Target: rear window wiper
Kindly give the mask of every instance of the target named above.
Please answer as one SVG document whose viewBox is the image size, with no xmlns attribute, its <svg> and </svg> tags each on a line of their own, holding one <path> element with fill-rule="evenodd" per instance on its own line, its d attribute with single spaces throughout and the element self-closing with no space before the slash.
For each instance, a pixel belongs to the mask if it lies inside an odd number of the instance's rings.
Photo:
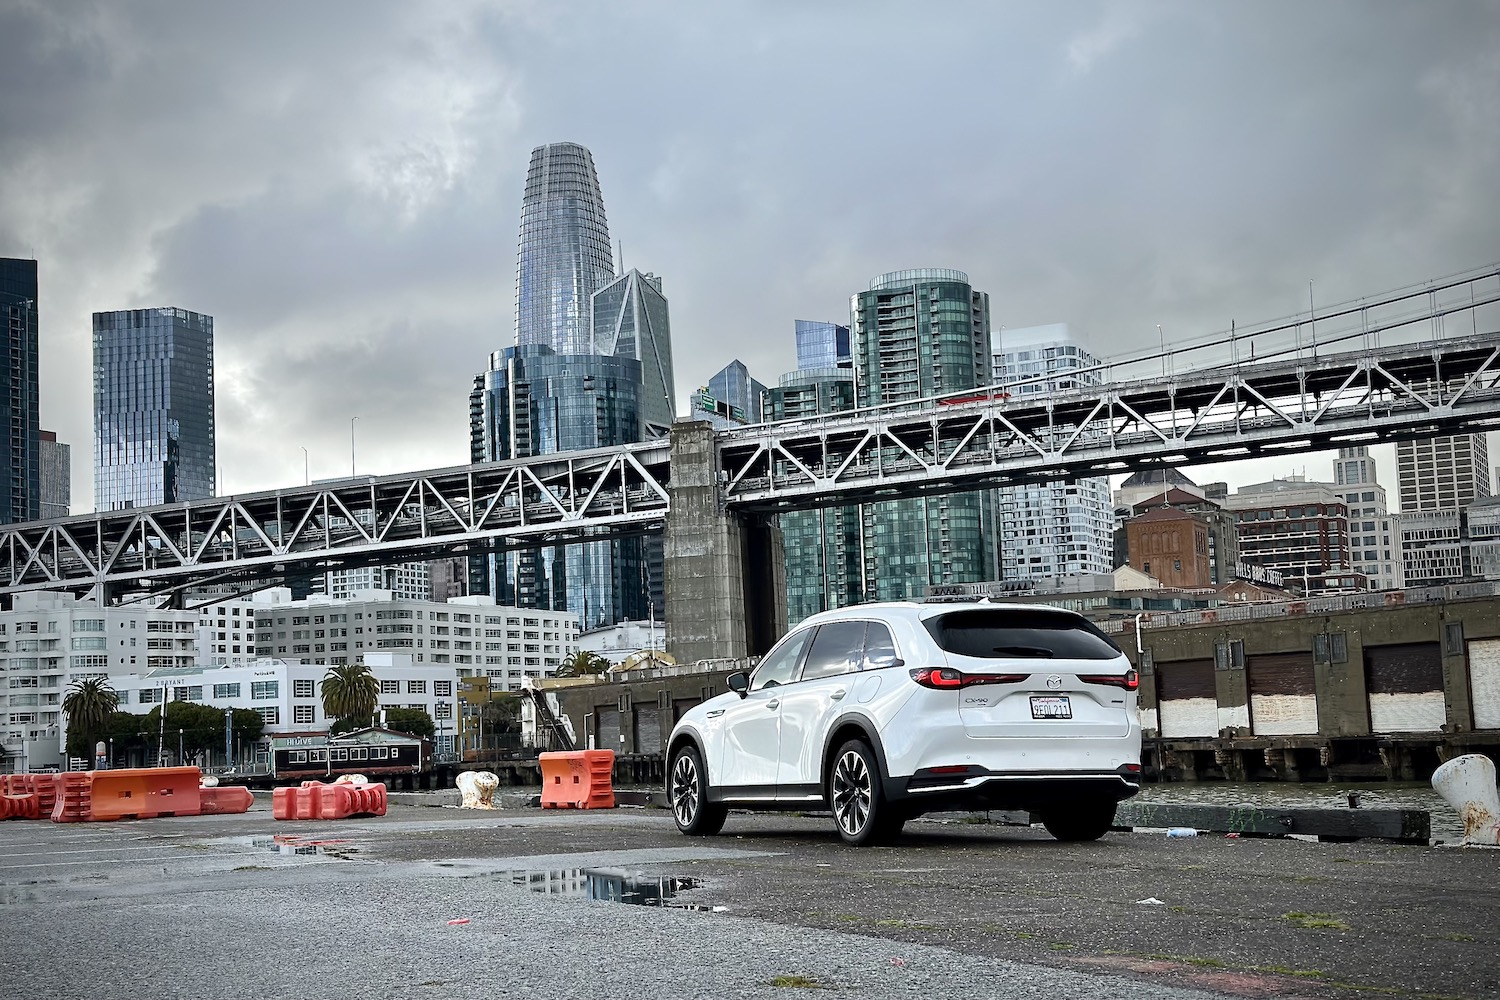
<svg viewBox="0 0 1500 1000">
<path fill-rule="evenodd" d="M 1046 647 L 1022 645 L 995 646 L 992 651 L 997 654 L 1037 658 L 1054 658 L 1055 652 L 1051 649 Z"/>
</svg>

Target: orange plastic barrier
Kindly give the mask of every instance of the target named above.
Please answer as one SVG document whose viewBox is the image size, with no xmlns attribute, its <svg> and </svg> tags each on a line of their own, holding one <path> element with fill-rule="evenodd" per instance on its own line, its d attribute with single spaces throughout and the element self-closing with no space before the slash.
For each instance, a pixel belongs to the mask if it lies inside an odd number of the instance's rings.
<svg viewBox="0 0 1500 1000">
<path fill-rule="evenodd" d="M 153 818 L 165 816 L 190 816 L 200 814 L 200 790 L 201 770 L 196 767 L 169 767 L 165 768 L 116 769 L 92 772 L 92 807 L 89 819 L 96 821 L 130 818 Z"/>
<path fill-rule="evenodd" d="M 240 786 L 201 787 L 199 794 L 201 815 L 214 815 L 241 814 L 247 812 L 253 803 L 254 796 L 248 788 Z"/>
<path fill-rule="evenodd" d="M 56 775 L 56 796 L 54 808 L 51 814 L 51 820 L 55 823 L 86 822 L 91 819 L 92 793 L 92 774 L 87 772 L 73 772 Z"/>
<path fill-rule="evenodd" d="M 614 808 L 615 802 L 612 784 L 612 775 L 615 757 L 613 750 L 586 750 L 563 752 L 545 752 L 539 755 L 543 785 L 541 808 L 577 808 L 581 809 Z"/>
<path fill-rule="evenodd" d="M 0 795 L 0 820 L 15 819 L 40 819 L 39 802 L 37 795 L 29 794 L 10 794 Z"/>
<path fill-rule="evenodd" d="M 51 815 L 57 798 L 59 785 L 58 780 L 60 775 L 54 773 L 26 775 L 29 791 L 38 796 L 40 816 L 45 818 Z"/>
<path fill-rule="evenodd" d="M 290 820 L 341 819 L 364 816 L 382 816 L 386 814 L 388 798 L 386 786 L 382 783 L 343 783 L 325 784 L 314 781 L 306 781 L 296 788 L 278 788 L 273 791 L 273 817 L 278 820 Z"/>
</svg>

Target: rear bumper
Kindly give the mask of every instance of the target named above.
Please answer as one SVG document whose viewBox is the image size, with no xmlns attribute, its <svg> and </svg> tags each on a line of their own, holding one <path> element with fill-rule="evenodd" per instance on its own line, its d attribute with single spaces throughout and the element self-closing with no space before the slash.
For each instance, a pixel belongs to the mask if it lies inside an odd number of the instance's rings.
<svg viewBox="0 0 1500 1000">
<path fill-rule="evenodd" d="M 1001 772 L 972 767 L 962 775 L 915 775 L 886 778 L 883 783 L 886 798 L 918 812 L 985 809 L 1035 809 L 1087 799 L 1125 800 L 1140 791 L 1140 772 L 1110 771 Z"/>
</svg>

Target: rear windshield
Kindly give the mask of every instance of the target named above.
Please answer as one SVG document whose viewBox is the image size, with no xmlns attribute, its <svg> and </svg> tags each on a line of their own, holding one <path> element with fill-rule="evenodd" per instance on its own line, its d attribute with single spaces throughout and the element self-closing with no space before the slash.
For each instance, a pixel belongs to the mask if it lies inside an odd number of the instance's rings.
<svg viewBox="0 0 1500 1000">
<path fill-rule="evenodd" d="M 1017 658 L 1110 660 L 1120 655 L 1120 649 L 1091 623 L 1079 616 L 1059 612 L 1001 609 L 976 609 L 950 612 L 927 620 L 925 626 L 943 650 L 958 655 L 981 658 Z"/>
</svg>

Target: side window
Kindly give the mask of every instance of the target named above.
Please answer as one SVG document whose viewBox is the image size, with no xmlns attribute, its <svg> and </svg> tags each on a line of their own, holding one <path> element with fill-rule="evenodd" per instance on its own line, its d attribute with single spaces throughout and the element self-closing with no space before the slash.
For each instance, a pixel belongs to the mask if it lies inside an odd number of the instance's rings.
<svg viewBox="0 0 1500 1000">
<path fill-rule="evenodd" d="M 752 676 L 749 690 L 754 691 L 786 683 L 790 681 L 794 675 L 802 653 L 814 629 L 804 629 L 786 639 L 769 654 L 759 665 Z"/>
<path fill-rule="evenodd" d="M 804 680 L 856 671 L 861 663 L 865 629 L 865 622 L 835 622 L 823 625 L 817 629 L 800 678 Z"/>
<path fill-rule="evenodd" d="M 899 656 L 888 628 L 883 622 L 870 622 L 866 633 L 863 668 L 869 670 L 886 668 L 894 665 Z"/>
</svg>

